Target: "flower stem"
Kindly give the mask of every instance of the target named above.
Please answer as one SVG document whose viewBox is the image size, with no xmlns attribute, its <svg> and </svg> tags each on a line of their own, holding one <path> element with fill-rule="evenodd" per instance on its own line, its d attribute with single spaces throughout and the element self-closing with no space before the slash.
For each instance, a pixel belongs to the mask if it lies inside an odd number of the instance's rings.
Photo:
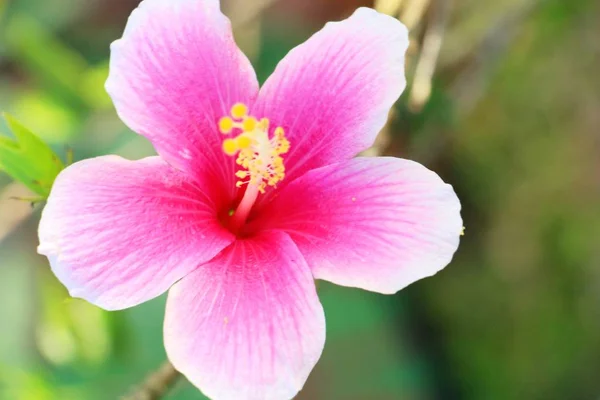
<svg viewBox="0 0 600 400">
<path fill-rule="evenodd" d="M 166 360 L 157 370 L 152 373 L 129 395 L 122 397 L 121 400 L 160 400 L 169 390 L 182 376 L 178 371 L 176 371 L 170 362 Z"/>
</svg>

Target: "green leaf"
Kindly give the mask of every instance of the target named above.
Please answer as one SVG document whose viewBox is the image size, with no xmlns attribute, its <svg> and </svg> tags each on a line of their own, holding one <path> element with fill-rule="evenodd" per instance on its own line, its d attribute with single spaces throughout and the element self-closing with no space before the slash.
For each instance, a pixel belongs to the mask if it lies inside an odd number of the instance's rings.
<svg viewBox="0 0 600 400">
<path fill-rule="evenodd" d="M 10 15 L 3 30 L 3 40 L 7 50 L 13 58 L 37 80 L 66 104 L 75 108 L 85 107 L 85 100 L 81 96 L 82 85 L 81 80 L 89 66 L 85 58 L 68 46 L 49 29 L 35 18 L 25 13 L 15 12 Z"/>
<path fill-rule="evenodd" d="M 47 198 L 55 178 L 64 167 L 63 163 L 51 148 L 11 116 L 5 113 L 3 115 L 9 128 L 12 132 L 15 138 L 0 137 L 0 168 L 15 180 L 22 183 L 39 196 Z"/>
</svg>

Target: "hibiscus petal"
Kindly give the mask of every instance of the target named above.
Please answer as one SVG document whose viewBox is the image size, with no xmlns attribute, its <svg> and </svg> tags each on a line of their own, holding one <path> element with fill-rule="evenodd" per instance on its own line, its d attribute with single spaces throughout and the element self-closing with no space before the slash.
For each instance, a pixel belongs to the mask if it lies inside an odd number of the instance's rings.
<svg viewBox="0 0 600 400">
<path fill-rule="evenodd" d="M 264 232 L 260 236 L 237 241 L 208 264 L 202 266 L 173 286 L 169 292 L 165 317 L 164 335 L 166 352 L 174 366 L 209 397 L 215 399 L 249 400 L 290 399 L 300 390 L 321 354 L 325 339 L 325 324 L 323 310 L 317 296 L 312 275 L 302 256 L 290 238 L 282 232 Z"/>
<path fill-rule="evenodd" d="M 258 93 L 258 84 L 255 73 L 249 61 L 237 47 L 232 36 L 230 21 L 220 12 L 218 0 L 144 0 L 131 15 L 122 38 L 111 45 L 110 73 L 106 85 L 121 119 L 134 131 L 150 139 L 159 154 L 172 165 L 192 173 L 208 169 L 221 176 L 233 191 L 234 160 L 221 151 L 222 134 L 217 130 L 218 120 L 229 113 L 230 107 L 237 102 L 252 104 Z"/>
<path fill-rule="evenodd" d="M 460 203 L 451 186 L 444 183 L 438 175 L 415 162 L 401 159 L 380 157 L 376 158 L 359 158 L 313 170 L 291 183 L 268 205 L 257 219 L 265 229 L 282 228 L 291 236 L 310 266 L 315 277 L 342 285 L 356 287 L 383 293 L 393 293 L 422 278 L 433 275 L 449 263 L 458 246 L 462 223 L 460 215 Z"/>
<path fill-rule="evenodd" d="M 408 44 L 408 34 L 406 28 L 396 19 L 367 8 L 360 8 L 345 21 L 329 23 L 307 41 L 291 51 L 279 64 L 274 72 L 261 89 L 254 111 L 255 115 L 270 118 L 273 126 L 282 126 L 291 144 L 290 152 L 285 155 L 286 179 L 280 184 L 285 185 L 308 170 L 348 159 L 370 146 L 385 123 L 390 108 L 405 88 L 404 65 L 404 54 Z"/>
<path fill-rule="evenodd" d="M 233 236 L 220 225 L 216 217 L 215 206 L 208 182 L 190 182 L 178 171 L 172 168 L 158 157 L 152 157 L 137 161 L 129 161 L 116 156 L 106 156 L 79 162 L 65 169 L 56 179 L 40 222 L 39 231 L 40 244 L 38 251 L 49 258 L 53 272 L 68 289 L 73 297 L 80 297 L 100 307 L 111 310 L 131 307 L 161 294 L 175 282 L 217 254 L 233 241 Z"/>
</svg>

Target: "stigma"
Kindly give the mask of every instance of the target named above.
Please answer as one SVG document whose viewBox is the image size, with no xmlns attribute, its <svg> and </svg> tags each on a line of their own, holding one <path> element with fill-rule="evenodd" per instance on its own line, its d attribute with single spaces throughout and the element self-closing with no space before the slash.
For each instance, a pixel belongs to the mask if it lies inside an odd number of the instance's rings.
<svg viewBox="0 0 600 400">
<path fill-rule="evenodd" d="M 247 184 L 257 188 L 260 193 L 264 193 L 267 186 L 274 186 L 285 177 L 285 167 L 281 155 L 289 152 L 290 144 L 282 127 L 276 127 L 271 138 L 269 134 L 269 121 L 266 117 L 259 120 L 252 116 L 248 115 L 248 107 L 241 103 L 237 103 L 231 108 L 230 116 L 223 116 L 218 123 L 220 132 L 225 135 L 229 135 L 235 132 L 236 136 L 225 138 L 222 144 L 223 151 L 230 156 L 237 156 L 236 163 L 243 168 L 235 173 L 238 180 L 236 184 L 237 188 Z"/>
</svg>

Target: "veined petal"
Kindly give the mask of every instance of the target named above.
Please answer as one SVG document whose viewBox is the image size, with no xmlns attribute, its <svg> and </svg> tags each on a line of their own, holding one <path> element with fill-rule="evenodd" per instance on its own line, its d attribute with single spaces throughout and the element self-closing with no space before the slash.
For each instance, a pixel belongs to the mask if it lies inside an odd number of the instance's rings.
<svg viewBox="0 0 600 400">
<path fill-rule="evenodd" d="M 233 236 L 220 225 L 216 216 L 216 207 L 209 180 L 191 181 L 156 156 L 137 161 L 129 161 L 116 156 L 105 156 L 75 163 L 60 173 L 54 184 L 39 226 L 39 253 L 47 256 L 54 273 L 74 297 L 79 297 L 105 309 L 112 310 L 130 307 L 160 295 L 174 283 L 203 263 L 211 259 L 233 241 Z"/>
<path fill-rule="evenodd" d="M 173 286 L 169 292 L 165 317 L 164 335 L 167 354 L 172 364 L 206 395 L 215 400 L 289 400 L 300 390 L 321 354 L 325 338 L 325 324 L 323 310 L 317 296 L 312 275 L 301 254 L 288 236 L 281 232 L 264 232 L 260 236 L 237 241 L 206 265 L 202 266 Z"/>
<path fill-rule="evenodd" d="M 289 153 L 285 155 L 286 179 L 278 186 L 284 186 L 308 170 L 348 159 L 370 146 L 385 123 L 390 109 L 405 88 L 404 65 L 404 55 L 408 45 L 408 34 L 406 28 L 398 20 L 367 8 L 360 8 L 345 21 L 329 23 L 307 41 L 291 51 L 279 64 L 273 74 L 260 90 L 254 114 L 270 118 L 273 126 L 282 126 L 291 145 Z"/>
<path fill-rule="evenodd" d="M 291 236 L 310 266 L 315 277 L 339 284 L 384 293 L 393 293 L 422 278 L 433 275 L 449 263 L 458 246 L 462 225 L 459 201 L 450 185 L 444 183 L 438 175 L 415 162 L 401 159 L 379 157 L 375 158 L 359 158 L 313 170 L 288 185 L 263 211 L 255 220 L 265 229 L 282 229 Z"/>
<path fill-rule="evenodd" d="M 193 174 L 201 170 L 208 170 L 221 177 L 223 184 L 234 190 L 234 161 L 221 151 L 222 136 L 218 130 L 218 122 L 221 117 L 229 114 L 230 108 L 235 102 L 243 102 L 251 106 L 258 92 L 258 85 L 255 73 L 249 61 L 237 47 L 233 38 L 229 20 L 220 12 L 218 0 L 144 0 L 131 15 L 122 38 L 111 45 L 110 72 L 106 85 L 121 119 L 134 131 L 150 139 L 159 154 L 172 165 Z"/>
</svg>

